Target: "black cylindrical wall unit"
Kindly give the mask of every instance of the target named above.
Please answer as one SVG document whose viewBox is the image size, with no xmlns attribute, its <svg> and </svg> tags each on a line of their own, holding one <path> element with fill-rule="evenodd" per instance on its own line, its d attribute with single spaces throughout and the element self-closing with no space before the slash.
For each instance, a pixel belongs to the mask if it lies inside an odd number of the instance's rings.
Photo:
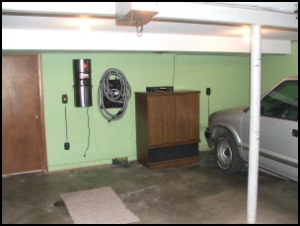
<svg viewBox="0 0 300 226">
<path fill-rule="evenodd" d="M 73 85 L 74 91 L 74 99 L 75 107 L 88 107 L 92 106 L 92 91 L 91 70 L 91 60 L 89 59 L 74 59 L 73 62 L 73 73 L 74 87 Z"/>
</svg>

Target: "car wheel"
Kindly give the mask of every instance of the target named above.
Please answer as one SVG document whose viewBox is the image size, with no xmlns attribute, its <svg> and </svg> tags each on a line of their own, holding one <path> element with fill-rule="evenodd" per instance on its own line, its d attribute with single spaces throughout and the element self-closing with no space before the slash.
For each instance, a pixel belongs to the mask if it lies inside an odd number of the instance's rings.
<svg viewBox="0 0 300 226">
<path fill-rule="evenodd" d="M 219 168 L 229 173 L 231 173 L 238 172 L 242 170 L 244 166 L 244 162 L 240 156 L 238 150 L 237 146 L 235 141 L 229 132 L 224 132 L 220 134 L 219 134 L 216 140 L 215 139 L 214 151 L 215 159 Z"/>
</svg>

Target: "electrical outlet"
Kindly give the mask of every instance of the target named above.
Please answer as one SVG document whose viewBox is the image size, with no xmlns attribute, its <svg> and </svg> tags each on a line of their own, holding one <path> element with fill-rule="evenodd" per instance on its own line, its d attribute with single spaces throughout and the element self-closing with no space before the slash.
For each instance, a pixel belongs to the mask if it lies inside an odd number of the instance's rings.
<svg viewBox="0 0 300 226">
<path fill-rule="evenodd" d="M 211 89 L 210 88 L 206 88 L 206 94 L 208 97 L 211 93 Z"/>
<path fill-rule="evenodd" d="M 68 98 L 67 94 L 63 94 L 62 97 L 62 102 L 63 104 L 67 104 L 68 102 Z"/>
<path fill-rule="evenodd" d="M 70 144 L 71 143 L 68 142 L 64 143 L 64 146 L 65 150 L 69 150 L 70 148 Z"/>
</svg>

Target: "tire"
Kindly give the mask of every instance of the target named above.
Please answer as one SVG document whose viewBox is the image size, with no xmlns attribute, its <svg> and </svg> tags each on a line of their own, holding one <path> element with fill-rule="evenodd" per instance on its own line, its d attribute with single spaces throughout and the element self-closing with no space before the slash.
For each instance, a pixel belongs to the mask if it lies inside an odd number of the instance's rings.
<svg viewBox="0 0 300 226">
<path fill-rule="evenodd" d="M 241 157 L 240 157 L 237 146 L 235 141 L 229 132 L 222 132 L 222 133 L 218 135 L 214 145 L 214 156 L 218 167 L 224 171 L 228 173 L 232 173 L 239 172 L 244 168 L 245 164 Z"/>
</svg>

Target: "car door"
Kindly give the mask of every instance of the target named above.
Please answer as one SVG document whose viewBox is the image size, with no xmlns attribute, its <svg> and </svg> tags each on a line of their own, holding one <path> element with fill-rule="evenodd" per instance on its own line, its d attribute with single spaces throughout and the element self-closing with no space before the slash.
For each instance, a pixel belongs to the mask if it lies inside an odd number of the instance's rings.
<svg viewBox="0 0 300 226">
<path fill-rule="evenodd" d="M 262 98 L 261 105 L 260 132 L 260 154 L 259 163 L 260 167 L 267 170 L 282 176 L 298 181 L 298 80 L 290 81 L 286 80 L 275 87 Z M 243 147 L 249 148 L 249 131 L 250 113 L 249 111 L 244 115 L 241 128 L 243 142 L 242 143 Z"/>
</svg>

